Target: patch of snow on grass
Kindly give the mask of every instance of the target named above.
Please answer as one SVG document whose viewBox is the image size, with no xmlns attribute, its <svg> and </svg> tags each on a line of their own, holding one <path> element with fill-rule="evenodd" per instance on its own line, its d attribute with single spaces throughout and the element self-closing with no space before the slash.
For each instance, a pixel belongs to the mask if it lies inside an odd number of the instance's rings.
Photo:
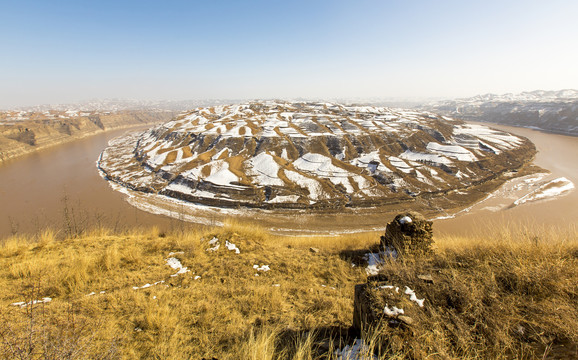
<svg viewBox="0 0 578 360">
<path fill-rule="evenodd" d="M 234 244 L 229 242 L 230 241 L 226 241 L 225 246 L 229 251 L 235 251 L 236 254 L 238 254 L 240 253 L 240 249 Z"/>
<path fill-rule="evenodd" d="M 17 306 L 24 307 L 41 303 L 47 303 L 52 301 L 52 298 L 48 297 L 45 297 L 40 300 L 35 300 L 28 302 L 20 302 L 12 303 L 11 306 Z"/>
<path fill-rule="evenodd" d="M 395 317 L 401 314 L 404 314 L 404 310 L 400 308 L 398 308 L 394 306 L 391 308 L 389 308 L 387 304 L 386 305 L 384 308 L 384 314 L 390 317 Z"/>
<path fill-rule="evenodd" d="M 384 263 L 383 259 L 381 257 L 381 253 L 366 253 L 363 258 L 367 261 L 368 265 L 366 268 L 366 273 L 369 275 L 377 275 L 379 272 L 379 266 Z"/>
<path fill-rule="evenodd" d="M 363 339 L 355 339 L 353 346 L 346 345 L 343 349 L 338 349 L 334 352 L 338 360 L 377 360 L 377 358 L 370 350 L 369 346 L 365 343 Z"/>
<path fill-rule="evenodd" d="M 405 294 L 410 295 L 410 301 L 412 301 L 416 302 L 419 306 L 419 307 L 423 307 L 424 306 L 423 304 L 425 299 L 418 299 L 414 291 L 407 286 L 405 288 Z"/>
<path fill-rule="evenodd" d="M 171 257 L 166 260 L 166 265 L 167 265 L 176 270 L 178 270 L 176 274 L 171 275 L 171 277 L 174 277 L 180 275 L 178 274 L 183 274 L 187 272 L 190 272 L 187 267 L 184 267 L 180 261 L 180 260 L 174 257 Z"/>
<path fill-rule="evenodd" d="M 260 266 L 256 264 L 252 266 L 254 267 L 253 268 L 258 271 L 262 271 L 265 272 L 271 270 L 269 266 L 270 265 L 264 265 Z"/>
<path fill-rule="evenodd" d="M 133 289 L 134 290 L 144 289 L 147 288 L 161 284 L 165 282 L 166 281 L 162 280 L 157 282 L 156 282 L 152 284 L 148 283 L 142 286 L 138 287 L 139 286 L 134 286 Z"/>
<path fill-rule="evenodd" d="M 218 238 L 214 237 L 208 242 L 208 244 L 213 247 L 211 247 L 205 250 L 208 251 L 216 251 L 220 248 L 220 244 Z"/>
<path fill-rule="evenodd" d="M 391 285 L 382 285 L 378 287 L 380 288 L 378 289 L 395 289 L 395 292 L 398 293 L 399 293 L 399 287 Z"/>
</svg>

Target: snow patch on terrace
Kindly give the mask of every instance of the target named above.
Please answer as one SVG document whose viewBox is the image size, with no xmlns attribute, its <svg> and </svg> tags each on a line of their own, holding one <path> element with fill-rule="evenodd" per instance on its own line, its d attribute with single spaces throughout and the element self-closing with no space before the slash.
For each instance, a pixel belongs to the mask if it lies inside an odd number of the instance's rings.
<svg viewBox="0 0 578 360">
<path fill-rule="evenodd" d="M 264 152 L 262 152 L 248 161 L 249 165 L 247 168 L 247 174 L 254 176 L 254 182 L 259 185 L 268 186 L 283 186 L 286 184 L 279 178 L 278 174 L 280 167 L 271 155 Z"/>
<path fill-rule="evenodd" d="M 314 201 L 317 201 L 323 199 L 327 199 L 328 197 L 324 192 L 320 182 L 312 178 L 307 177 L 294 171 L 284 170 L 285 176 L 291 181 L 298 185 L 307 189 L 309 193 L 309 198 Z"/>
<path fill-rule="evenodd" d="M 443 156 L 436 154 L 432 154 L 416 152 L 410 150 L 406 150 L 405 152 L 400 154 L 399 157 L 406 160 L 422 162 L 426 163 L 430 163 L 438 165 L 449 165 L 453 163 L 452 161 Z"/>
<path fill-rule="evenodd" d="M 405 162 L 405 161 L 399 158 L 394 156 L 390 156 L 388 159 L 391 164 L 399 170 L 405 173 L 410 173 L 413 169 L 413 167 Z"/>
<path fill-rule="evenodd" d="M 244 188 L 237 185 L 231 184 L 234 182 L 238 182 L 239 178 L 229 170 L 229 164 L 224 160 L 217 160 L 184 172 L 181 175 L 185 178 L 193 180 L 198 180 L 202 179 L 205 181 L 218 185 L 235 188 Z M 209 167 L 209 174 L 207 177 L 203 177 L 202 172 L 205 167 Z"/>
<path fill-rule="evenodd" d="M 362 155 L 348 162 L 353 165 L 358 167 L 367 169 L 371 174 L 373 174 L 378 171 L 383 172 L 388 172 L 388 173 L 392 172 L 391 170 L 382 164 L 380 156 L 378 151 L 375 151 Z M 344 157 L 344 154 L 338 154 Z"/>
<path fill-rule="evenodd" d="M 229 169 L 229 164 L 223 160 L 216 169 L 214 168 L 211 169 L 211 175 L 204 179 L 214 184 L 219 185 L 230 186 L 232 182 L 238 182 L 239 178 L 233 173 Z"/>
<path fill-rule="evenodd" d="M 478 159 L 469 151 L 463 147 L 458 145 L 444 145 L 434 142 L 430 142 L 426 147 L 429 151 L 443 155 L 458 160 L 458 161 L 469 162 L 477 161 Z"/>
<path fill-rule="evenodd" d="M 492 143 L 495 147 L 485 144 L 488 147 L 498 154 L 500 151 L 496 148 L 505 149 L 512 149 L 521 144 L 523 140 L 516 136 L 503 132 L 492 129 L 482 125 L 470 124 L 466 124 L 454 127 L 454 135 L 461 135 L 461 134 L 473 136 L 486 142 Z"/>
<path fill-rule="evenodd" d="M 305 171 L 315 175 L 329 180 L 335 185 L 344 185 L 346 193 L 351 194 L 355 191 L 349 180 L 350 176 L 359 181 L 363 179 L 360 175 L 353 174 L 346 170 L 336 166 L 331 163 L 331 159 L 326 156 L 320 154 L 308 153 L 293 162 L 293 166 L 302 171 Z"/>
<path fill-rule="evenodd" d="M 284 196 L 277 196 L 274 198 L 268 201 L 268 203 L 274 204 L 279 203 L 294 203 L 298 201 L 300 197 L 299 195 L 286 195 Z"/>
</svg>

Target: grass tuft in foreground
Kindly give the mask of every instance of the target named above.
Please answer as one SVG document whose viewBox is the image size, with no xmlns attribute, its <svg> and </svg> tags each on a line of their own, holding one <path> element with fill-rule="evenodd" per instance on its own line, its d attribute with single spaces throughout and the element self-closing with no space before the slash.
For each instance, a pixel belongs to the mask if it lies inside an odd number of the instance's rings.
<svg viewBox="0 0 578 360">
<path fill-rule="evenodd" d="M 222 228 L 165 234 L 154 228 L 118 234 L 101 229 L 77 238 L 58 240 L 53 231 L 45 231 L 36 241 L 22 237 L 8 239 L 0 248 L 0 320 L 4 325 L 0 331 L 0 358 L 35 358 L 274 359 L 336 359 L 335 350 L 352 344 L 359 335 L 351 332 L 354 286 L 366 282 L 367 277 L 361 256 L 379 241 L 379 234 L 364 234 L 335 237 L 300 238 L 278 237 L 252 225 L 230 221 Z M 412 332 L 401 332 L 385 325 L 364 334 L 367 346 L 382 358 L 540 358 L 544 356 L 577 357 L 578 335 L 578 245 L 576 229 L 539 231 L 523 229 L 499 232 L 479 239 L 435 238 L 436 252 L 431 258 L 385 261 L 382 272 L 400 284 L 414 284 L 415 292 L 426 299 L 422 312 L 416 314 Z M 435 279 L 434 284 L 419 284 L 416 275 L 429 272 Z M 169 257 L 178 260 L 180 267 L 166 265 Z"/>
</svg>

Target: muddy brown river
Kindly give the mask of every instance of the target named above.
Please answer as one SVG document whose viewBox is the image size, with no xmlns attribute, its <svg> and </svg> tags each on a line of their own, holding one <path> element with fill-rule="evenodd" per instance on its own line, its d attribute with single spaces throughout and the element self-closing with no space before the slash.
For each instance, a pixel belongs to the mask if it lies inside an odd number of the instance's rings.
<svg viewBox="0 0 578 360">
<path fill-rule="evenodd" d="M 451 219 L 435 221 L 434 228 L 441 234 L 470 235 L 488 230 L 488 228 L 507 225 L 537 227 L 553 227 L 562 230 L 578 225 L 578 190 L 576 189 L 564 195 L 525 204 L 511 208 L 507 207 L 516 199 L 505 196 L 499 192 L 497 197 L 475 205 L 471 211 L 457 216 Z M 538 150 L 534 164 L 552 172 L 543 179 L 553 179 L 561 177 L 565 177 L 578 187 L 578 137 L 566 136 L 546 133 L 530 129 L 497 125 L 495 124 L 479 123 L 485 125 L 529 138 L 536 146 Z"/>
<path fill-rule="evenodd" d="M 110 139 L 121 135 L 128 130 L 117 130 L 93 136 L 0 164 L 0 240 L 13 234 L 36 233 L 48 227 L 72 232 L 100 225 L 118 230 L 139 226 L 157 226 L 164 231 L 183 227 L 179 220 L 142 211 L 128 204 L 123 194 L 111 189 L 107 182 L 101 178 L 95 165 L 95 161 Z M 578 224 L 578 191 L 574 190 L 567 195 L 508 208 L 514 200 L 508 192 L 500 193 L 453 218 L 435 221 L 434 228 L 437 234 L 461 235 L 472 234 L 488 228 L 511 224 L 555 226 L 567 227 Z M 549 134 L 528 129 L 491 125 L 493 127 L 527 137 L 535 143 L 539 151 L 534 163 L 553 172 L 546 179 L 565 177 L 578 186 L 578 137 Z M 390 219 L 384 219 L 383 224 L 375 224 L 384 227 Z"/>
<path fill-rule="evenodd" d="M 97 158 L 110 139 L 121 135 L 128 130 L 124 129 L 103 133 L 61 145 L 0 164 L 0 239 L 15 233 L 35 233 L 48 227 L 56 229 L 71 230 L 73 231 L 100 225 L 118 229 L 143 225 L 169 226 L 177 221 L 168 218 L 140 211 L 128 204 L 124 199 L 124 195 L 112 190 L 106 181 L 101 178 L 95 165 Z"/>
</svg>

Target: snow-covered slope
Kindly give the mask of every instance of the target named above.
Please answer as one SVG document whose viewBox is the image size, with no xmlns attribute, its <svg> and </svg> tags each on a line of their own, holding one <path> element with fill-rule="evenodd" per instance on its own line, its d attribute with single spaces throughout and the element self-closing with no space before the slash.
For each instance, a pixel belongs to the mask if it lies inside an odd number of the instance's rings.
<svg viewBox="0 0 578 360">
<path fill-rule="evenodd" d="M 492 94 L 480 95 L 474 97 L 436 102 L 427 105 L 422 108 L 432 111 L 463 119 L 481 121 L 516 126 L 535 128 L 558 133 L 573 135 L 578 135 L 578 90 L 547 91 L 537 90 L 538 91 L 499 95 Z"/>
<path fill-rule="evenodd" d="M 410 201 L 416 196 L 441 194 L 451 190 L 481 183 L 509 170 L 518 168 L 530 160 L 535 151 L 534 146 L 526 139 L 502 132 L 426 112 L 362 106 L 347 106 L 331 103 L 292 103 L 276 101 L 267 101 L 196 109 L 167 123 L 144 132 L 115 139 L 102 154 L 98 164 L 108 179 L 134 190 L 165 195 L 183 200 L 217 206 L 243 206 L 269 208 L 293 208 L 355 206 L 373 206 L 382 203 Z"/>
</svg>

